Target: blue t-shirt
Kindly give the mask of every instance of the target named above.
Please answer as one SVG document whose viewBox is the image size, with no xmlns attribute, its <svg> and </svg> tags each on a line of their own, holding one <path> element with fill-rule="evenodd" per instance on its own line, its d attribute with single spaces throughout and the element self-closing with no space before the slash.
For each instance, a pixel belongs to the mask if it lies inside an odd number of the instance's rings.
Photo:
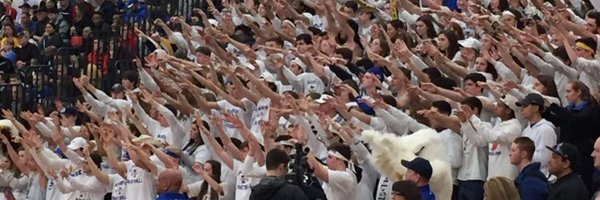
<svg viewBox="0 0 600 200">
<path fill-rule="evenodd" d="M 426 186 L 422 186 L 418 189 L 420 189 L 421 196 L 423 200 L 434 200 L 436 199 L 434 194 L 431 190 L 429 186 L 430 185 L 424 185 Z"/>
<path fill-rule="evenodd" d="M 188 196 L 182 193 L 167 192 L 163 192 L 159 194 L 159 196 L 155 199 L 158 200 L 189 200 Z"/>
</svg>

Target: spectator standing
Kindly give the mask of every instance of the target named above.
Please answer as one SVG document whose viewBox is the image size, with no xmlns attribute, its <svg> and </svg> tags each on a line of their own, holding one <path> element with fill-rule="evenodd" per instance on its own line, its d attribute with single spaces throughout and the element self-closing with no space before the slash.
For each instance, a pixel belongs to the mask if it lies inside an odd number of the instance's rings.
<svg viewBox="0 0 600 200">
<path fill-rule="evenodd" d="M 520 196 L 522 200 L 530 200 L 547 199 L 550 187 L 546 177 L 540 170 L 541 163 L 537 162 L 532 162 L 533 156 L 536 148 L 534 143 L 530 138 L 522 136 L 515 139 L 511 145 L 510 159 L 512 164 L 516 166 L 521 171 L 515 180 L 515 184 L 518 189 Z"/>
<path fill-rule="evenodd" d="M 12 20 L 15 20 L 17 15 L 17 10 L 14 8 L 12 6 L 13 1 L 11 0 L 3 0 L 3 6 L 5 10 L 4 14 L 10 17 L 11 17 Z"/>
<path fill-rule="evenodd" d="M 576 146 L 569 143 L 560 143 L 552 147 L 546 146 L 552 153 L 552 157 L 549 163 L 549 171 L 558 178 L 554 184 L 553 184 L 549 194 L 548 200 L 585 200 L 589 199 L 589 194 L 588 190 L 580 176 L 575 171 L 579 164 L 579 153 Z"/>
<path fill-rule="evenodd" d="M 415 182 L 419 188 L 421 194 L 422 200 L 435 200 L 435 196 L 431 190 L 429 186 L 429 180 L 432 176 L 433 170 L 428 160 L 418 157 L 411 161 L 401 160 L 401 164 L 408 169 L 404 177 L 405 180 L 409 180 Z"/>
<path fill-rule="evenodd" d="M 521 113 L 524 119 L 528 121 L 527 127 L 523 131 L 522 135 L 533 140 L 536 148 L 532 161 L 541 163 L 541 169 L 545 176 L 549 176 L 547 165 L 552 153 L 544 146 L 554 146 L 557 141 L 557 135 L 555 131 L 555 126 L 550 122 L 541 117 L 544 110 L 545 101 L 541 95 L 536 93 L 531 93 L 515 104 L 523 108 Z"/>
<path fill-rule="evenodd" d="M 288 164 L 290 159 L 287 153 L 283 150 L 275 148 L 268 152 L 266 156 L 267 177 L 261 179 L 258 185 L 252 187 L 252 192 L 250 196 L 250 200 L 275 200 L 279 199 L 302 200 L 307 200 L 308 198 L 299 187 L 288 183 L 285 177 L 288 171 Z"/>
<path fill-rule="evenodd" d="M 578 80 L 574 80 L 567 84 L 566 93 L 567 100 L 569 104 L 563 108 L 553 102 L 545 113 L 544 117 L 557 126 L 561 128 L 559 141 L 569 143 L 574 145 L 578 148 L 579 156 L 581 162 L 579 167 L 576 172 L 581 175 L 588 188 L 592 190 L 593 159 L 589 156 L 593 149 L 593 144 L 598 135 L 597 131 L 600 127 L 598 121 L 598 108 L 596 100 L 591 94 L 587 86 L 582 82 Z"/>
<path fill-rule="evenodd" d="M 186 195 L 179 192 L 181 189 L 183 179 L 181 172 L 174 169 L 167 169 L 159 174 L 156 189 L 160 193 L 156 200 L 186 200 L 190 199 Z"/>
</svg>

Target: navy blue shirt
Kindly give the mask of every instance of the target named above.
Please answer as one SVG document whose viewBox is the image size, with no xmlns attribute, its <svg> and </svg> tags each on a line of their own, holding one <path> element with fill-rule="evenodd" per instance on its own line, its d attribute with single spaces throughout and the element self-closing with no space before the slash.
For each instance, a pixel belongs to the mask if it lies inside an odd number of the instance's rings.
<svg viewBox="0 0 600 200">
<path fill-rule="evenodd" d="M 431 190 L 429 185 L 427 185 L 419 187 L 422 199 L 425 200 L 434 200 L 436 199 L 434 194 Z"/>
<path fill-rule="evenodd" d="M 189 200 L 189 198 L 187 196 L 187 195 L 181 193 L 167 192 L 163 192 L 159 194 L 159 196 L 155 199 L 158 200 Z"/>
</svg>

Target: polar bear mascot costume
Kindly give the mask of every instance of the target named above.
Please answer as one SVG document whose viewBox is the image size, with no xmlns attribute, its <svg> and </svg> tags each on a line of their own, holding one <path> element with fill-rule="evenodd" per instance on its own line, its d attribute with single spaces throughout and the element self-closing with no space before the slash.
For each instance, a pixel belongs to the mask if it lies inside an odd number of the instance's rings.
<svg viewBox="0 0 600 200">
<path fill-rule="evenodd" d="M 401 163 L 401 160 L 412 160 L 418 156 L 426 159 L 431 163 L 433 171 L 432 176 L 429 182 L 431 188 L 438 200 L 450 200 L 452 195 L 453 182 L 451 173 L 451 169 L 444 152 L 444 145 L 441 138 L 435 130 L 431 129 L 422 129 L 410 135 L 398 136 L 394 134 L 365 130 L 362 134 L 363 141 L 369 144 L 372 151 L 372 162 L 382 175 L 387 177 L 394 182 L 402 179 L 407 170 Z"/>
</svg>

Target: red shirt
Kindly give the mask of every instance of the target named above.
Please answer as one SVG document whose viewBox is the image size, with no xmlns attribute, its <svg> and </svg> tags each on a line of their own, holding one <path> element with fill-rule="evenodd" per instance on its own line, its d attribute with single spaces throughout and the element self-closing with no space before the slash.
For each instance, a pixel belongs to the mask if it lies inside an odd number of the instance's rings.
<svg viewBox="0 0 600 200">
<path fill-rule="evenodd" d="M 10 6 L 6 7 L 5 8 L 6 11 L 5 12 L 6 15 L 11 17 L 14 21 L 16 19 L 17 15 L 17 10 L 13 8 Z"/>
</svg>

